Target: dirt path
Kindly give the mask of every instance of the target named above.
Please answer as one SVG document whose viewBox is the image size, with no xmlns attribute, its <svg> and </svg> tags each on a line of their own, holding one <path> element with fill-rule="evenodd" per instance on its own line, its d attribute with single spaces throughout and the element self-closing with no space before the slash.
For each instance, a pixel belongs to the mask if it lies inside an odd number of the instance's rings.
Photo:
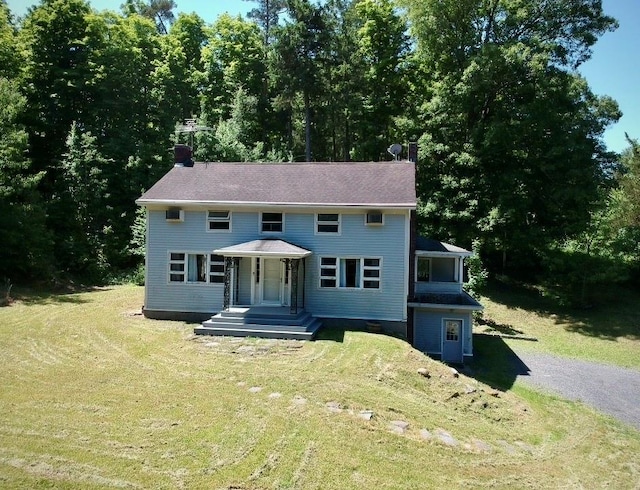
<svg viewBox="0 0 640 490">
<path fill-rule="evenodd" d="M 517 355 L 527 368 L 529 374 L 519 374 L 518 379 L 530 385 L 551 391 L 571 400 L 579 400 L 640 430 L 640 371 L 587 361 L 571 359 L 517 349 L 517 345 L 511 345 Z"/>
</svg>

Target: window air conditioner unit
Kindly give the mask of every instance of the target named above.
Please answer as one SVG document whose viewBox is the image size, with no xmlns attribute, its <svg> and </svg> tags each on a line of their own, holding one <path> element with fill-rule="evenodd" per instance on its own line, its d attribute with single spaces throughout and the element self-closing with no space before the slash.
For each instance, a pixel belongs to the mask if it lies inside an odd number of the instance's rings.
<svg viewBox="0 0 640 490">
<path fill-rule="evenodd" d="M 182 209 L 178 208 L 170 208 L 165 211 L 165 215 L 166 221 L 175 222 L 182 222 L 184 219 L 184 212 Z"/>
<path fill-rule="evenodd" d="M 369 225 L 382 225 L 383 223 L 383 213 L 380 211 L 369 211 L 366 215 L 366 224 Z"/>
</svg>

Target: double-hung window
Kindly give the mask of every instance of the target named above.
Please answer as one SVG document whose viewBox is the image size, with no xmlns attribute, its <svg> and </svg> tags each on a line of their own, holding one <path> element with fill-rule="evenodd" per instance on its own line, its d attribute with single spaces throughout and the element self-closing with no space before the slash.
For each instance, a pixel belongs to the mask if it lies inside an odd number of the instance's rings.
<svg viewBox="0 0 640 490">
<path fill-rule="evenodd" d="M 214 211 L 207 211 L 207 230 L 213 232 L 227 232 L 231 231 L 231 212 L 227 210 L 218 210 Z"/>
<path fill-rule="evenodd" d="M 195 283 L 193 284 L 222 283 L 224 280 L 224 257 L 211 254 L 198 253 L 170 252 L 169 257 L 169 283 Z"/>
<path fill-rule="evenodd" d="M 209 283 L 224 283 L 225 261 L 225 257 L 218 255 L 212 254 L 210 255 L 209 270 Z"/>
<path fill-rule="evenodd" d="M 185 282 L 186 272 L 186 265 L 185 261 L 186 255 L 185 253 L 177 253 L 171 252 L 169 258 L 169 282 Z"/>
<path fill-rule="evenodd" d="M 316 234 L 340 234 L 340 227 L 341 223 L 340 214 L 318 213 L 316 216 Z"/>
<path fill-rule="evenodd" d="M 283 232 L 284 226 L 284 220 L 283 213 L 263 212 L 261 215 L 261 232 L 268 233 L 279 233 Z"/>
<path fill-rule="evenodd" d="M 379 258 L 362 258 L 363 277 L 362 284 L 363 288 L 368 289 L 380 289 L 380 275 L 381 271 Z"/>
<path fill-rule="evenodd" d="M 337 257 L 322 257 L 320 260 L 320 288 L 335 288 L 337 285 Z"/>
<path fill-rule="evenodd" d="M 354 258 L 320 257 L 320 288 L 368 289 L 380 289 L 381 283 L 381 258 Z"/>
</svg>

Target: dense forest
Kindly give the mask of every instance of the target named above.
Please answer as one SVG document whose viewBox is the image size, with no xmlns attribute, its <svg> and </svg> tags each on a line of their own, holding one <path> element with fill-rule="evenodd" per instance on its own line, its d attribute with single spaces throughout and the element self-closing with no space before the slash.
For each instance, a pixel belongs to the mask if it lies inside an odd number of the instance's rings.
<svg viewBox="0 0 640 490">
<path fill-rule="evenodd" d="M 195 134 L 195 156 L 198 161 L 372 161 L 391 158 L 385 150 L 392 143 L 418 141 L 419 231 L 467 247 L 474 247 L 488 272 L 555 285 L 571 301 L 589 304 L 594 286 L 623 281 L 640 282 L 640 148 L 631 134 L 628 149 L 620 156 L 607 151 L 601 138 L 606 127 L 621 117 L 614 99 L 594 95 L 577 70 L 600 35 L 617 27 L 617 21 L 603 13 L 600 0 L 332 0 L 316 3 L 305 0 L 255 0 L 247 18 L 223 15 L 209 25 L 195 13 L 176 15 L 173 0 L 127 0 L 118 11 L 94 11 L 86 0 L 43 0 L 18 20 L 0 0 L 0 278 L 8 285 L 21 282 L 108 281 L 141 267 L 145 222 L 133 201 L 173 165 L 169 148 L 184 137 L 175 127 L 190 118 L 211 129 Z"/>
</svg>

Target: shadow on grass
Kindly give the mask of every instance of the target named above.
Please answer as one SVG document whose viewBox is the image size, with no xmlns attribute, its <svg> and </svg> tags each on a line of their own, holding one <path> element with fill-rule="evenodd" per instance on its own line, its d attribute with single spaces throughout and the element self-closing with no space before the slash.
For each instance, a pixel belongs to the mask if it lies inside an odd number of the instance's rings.
<svg viewBox="0 0 640 490">
<path fill-rule="evenodd" d="M 66 287 L 58 290 L 42 289 L 27 289 L 17 288 L 12 293 L 13 300 L 29 305 L 40 305 L 56 303 L 71 304 L 85 304 L 92 301 L 86 297 L 80 297 L 79 294 L 82 293 L 97 291 L 103 291 L 109 288 L 89 286 Z"/>
<path fill-rule="evenodd" d="M 504 341 L 500 336 L 481 334 L 474 334 L 474 358 L 467 366 L 466 374 L 496 389 L 507 391 L 512 387 L 518 375 L 527 375 L 531 372 L 528 367 Z"/>
<path fill-rule="evenodd" d="M 619 286 L 603 289 L 599 294 L 597 303 L 589 308 L 574 308 L 561 305 L 551 297 L 544 296 L 541 291 L 535 287 L 521 284 L 493 281 L 483 294 L 492 301 L 513 309 L 519 308 L 552 318 L 555 323 L 568 331 L 579 333 L 583 335 L 614 341 L 620 338 L 626 338 L 634 340 L 640 340 L 640 310 L 637 306 L 640 302 L 640 291 Z M 491 325 L 492 320 L 486 320 L 489 327 L 506 334 L 521 333 L 509 325 Z M 509 333 L 510 328 L 515 331 Z"/>
<path fill-rule="evenodd" d="M 319 341 L 330 341 L 342 343 L 344 342 L 345 330 L 338 328 L 320 328 L 314 340 Z"/>
</svg>

